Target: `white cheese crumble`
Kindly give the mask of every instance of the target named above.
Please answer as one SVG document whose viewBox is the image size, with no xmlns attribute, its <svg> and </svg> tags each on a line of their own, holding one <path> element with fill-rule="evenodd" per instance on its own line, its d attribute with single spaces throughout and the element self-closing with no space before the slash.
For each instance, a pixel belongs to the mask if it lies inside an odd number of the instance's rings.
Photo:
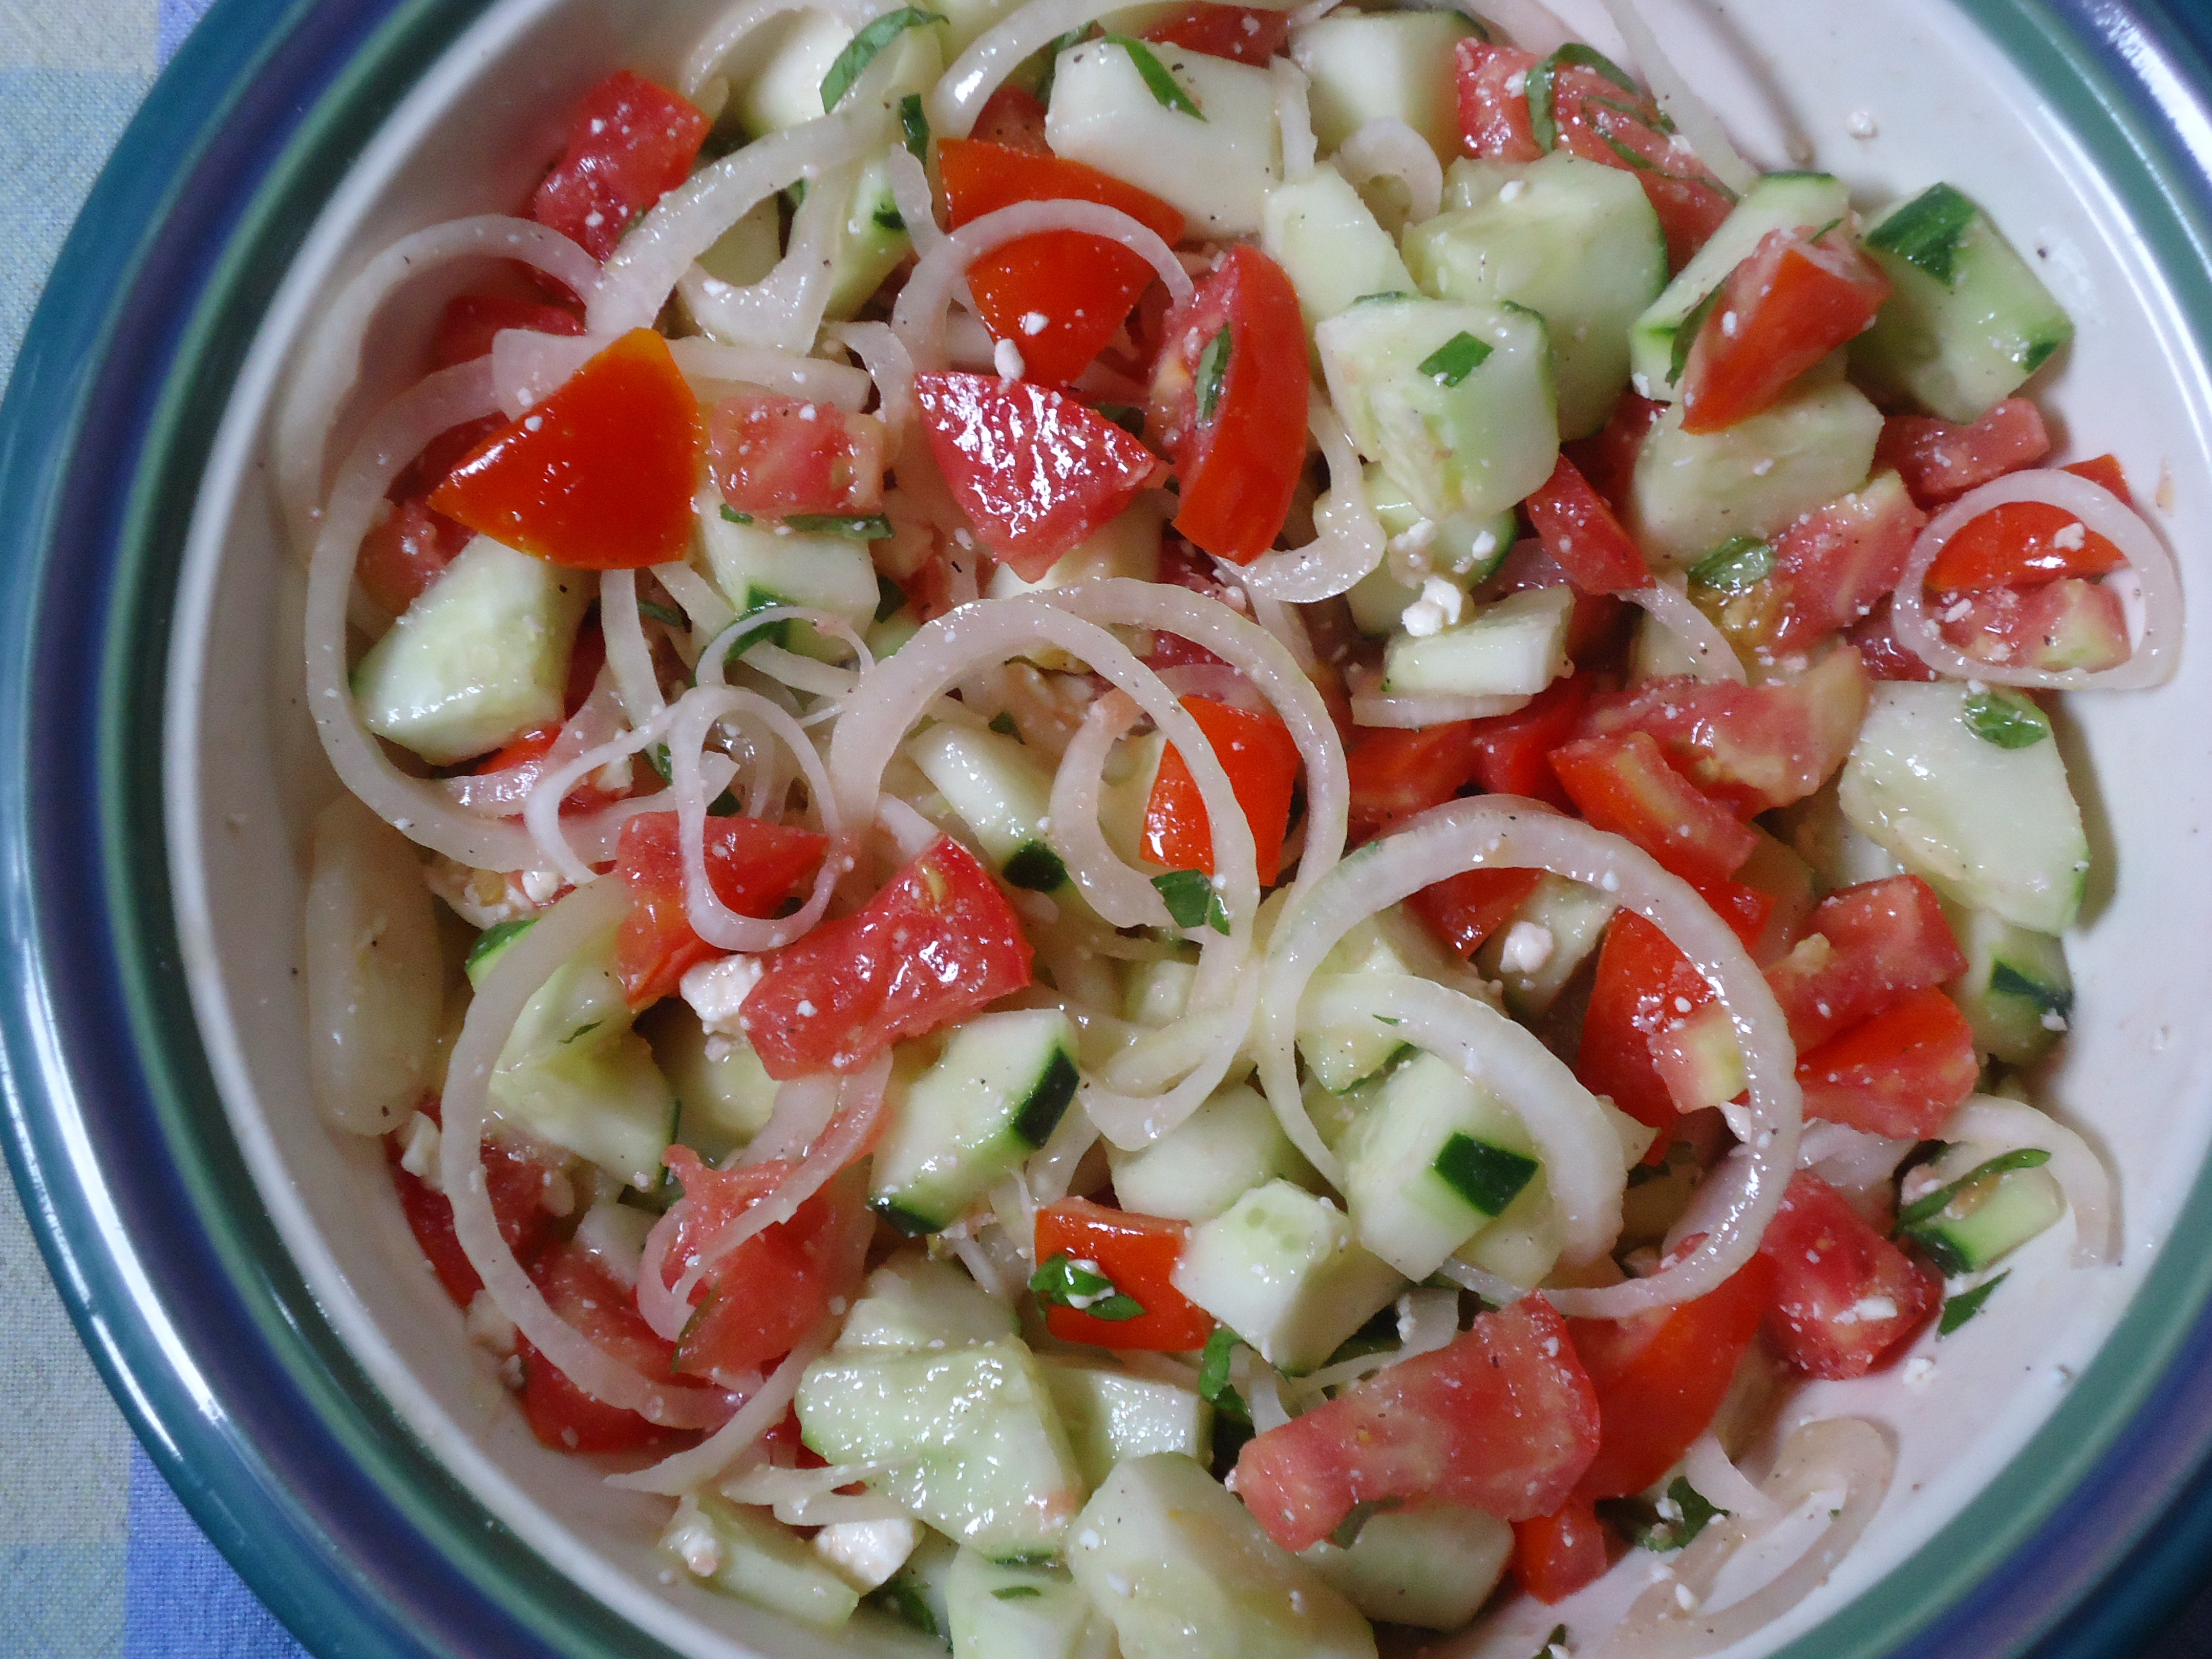
<svg viewBox="0 0 2212 1659">
<path fill-rule="evenodd" d="M 705 1031 L 711 1036 L 733 1036 L 739 1034 L 738 1014 L 744 1000 L 765 974 L 759 958 L 737 953 L 696 965 L 685 973 L 680 983 L 680 994 L 696 1013 Z"/>
<path fill-rule="evenodd" d="M 1024 336 L 1034 337 L 1042 332 L 1048 325 L 1048 319 L 1046 314 L 1038 311 L 1032 311 L 1024 314 L 1020 321 L 1020 328 Z"/>
<path fill-rule="evenodd" d="M 409 1121 L 400 1165 L 434 1193 L 443 1191 L 439 1170 L 440 1127 L 426 1115 L 418 1111 Z"/>
<path fill-rule="evenodd" d="M 1401 613 L 1401 623 L 1407 634 L 1414 638 L 1431 638 L 1462 619 L 1465 598 L 1461 589 L 1445 579 L 1432 575 L 1424 578 L 1419 598 Z"/>
<path fill-rule="evenodd" d="M 1002 339 L 996 343 L 993 355 L 994 364 L 1003 382 L 1009 383 L 1021 380 L 1025 373 L 1025 362 L 1017 344 L 1012 339 Z"/>
<path fill-rule="evenodd" d="M 465 1330 L 471 1340 L 493 1355 L 502 1358 L 516 1352 L 516 1328 L 487 1291 L 479 1291 L 471 1302 L 465 1315 Z"/>
<path fill-rule="evenodd" d="M 1541 969 L 1555 951 L 1556 939 L 1549 928 L 1539 923 L 1521 920 L 1508 930 L 1501 945 L 1499 966 L 1508 972 L 1534 974 Z"/>
<path fill-rule="evenodd" d="M 687 1570 L 697 1577 L 710 1577 L 720 1570 L 722 1559 L 721 1547 L 711 1524 L 695 1509 L 681 1517 L 662 1540 L 665 1547 L 681 1559 Z"/>
<path fill-rule="evenodd" d="M 2077 521 L 2065 526 L 2051 537 L 2051 546 L 2065 550 L 2078 550 L 2085 545 L 2087 532 L 2086 526 Z"/>
<path fill-rule="evenodd" d="M 872 1521 L 837 1522 L 823 1527 L 811 1540 L 813 1548 L 828 1560 L 850 1585 L 864 1593 L 886 1583 L 904 1565 L 921 1540 L 921 1523 L 910 1517 L 899 1516 Z"/>
<path fill-rule="evenodd" d="M 1854 138 L 1863 140 L 1871 139 L 1878 136 L 1879 129 L 1875 118 L 1865 110 L 1853 111 L 1847 117 L 1844 124 L 1846 132 Z"/>
<path fill-rule="evenodd" d="M 1518 199 L 1527 190 L 1526 180 L 1520 179 L 1514 179 L 1505 183 L 1499 191 L 1498 200 L 1504 202 L 1510 202 Z"/>
</svg>

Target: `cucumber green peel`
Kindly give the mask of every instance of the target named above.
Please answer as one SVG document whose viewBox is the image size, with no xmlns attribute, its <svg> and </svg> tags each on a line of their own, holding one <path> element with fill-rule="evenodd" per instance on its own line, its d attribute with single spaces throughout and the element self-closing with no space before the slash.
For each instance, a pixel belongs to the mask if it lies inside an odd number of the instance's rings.
<svg viewBox="0 0 2212 1659">
<path fill-rule="evenodd" d="M 1742 592 L 1771 575 L 1776 561 L 1771 544 L 1754 537 L 1739 536 L 1723 543 L 1691 568 L 1689 574 L 1692 581 L 1728 592 Z"/>
<path fill-rule="evenodd" d="M 1949 1298 L 1945 1302 L 1937 1328 L 1938 1339 L 1952 1334 L 1976 1316 L 1989 1297 L 2010 1273 L 2008 1269 L 1981 1285 Z"/>
<path fill-rule="evenodd" d="M 1958 278 L 1958 260 L 1966 233 L 1979 211 L 1973 203 L 1953 186 L 1939 183 L 1893 213 L 1864 238 L 1868 246 L 1893 254 L 1923 270 L 1948 289 L 1955 288 Z"/>
<path fill-rule="evenodd" d="M 2051 1153 L 2045 1149 L 2030 1147 L 2014 1150 L 1989 1159 L 1959 1179 L 1928 1194 L 1899 1212 L 1896 1231 L 1901 1234 L 1938 1216 L 1960 1194 L 1976 1183 L 2014 1170 L 2038 1168 L 2050 1162 Z"/>
</svg>

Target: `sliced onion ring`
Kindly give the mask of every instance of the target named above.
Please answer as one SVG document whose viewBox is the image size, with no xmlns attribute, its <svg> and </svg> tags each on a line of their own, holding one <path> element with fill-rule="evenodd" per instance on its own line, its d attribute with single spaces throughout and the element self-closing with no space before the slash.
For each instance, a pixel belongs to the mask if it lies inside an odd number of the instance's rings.
<svg viewBox="0 0 2212 1659">
<path fill-rule="evenodd" d="M 1654 622 L 1670 631 L 1690 653 L 1692 677 L 1703 681 L 1745 684 L 1747 678 L 1740 659 L 1717 626 L 1688 599 L 1681 578 L 1661 578 L 1642 588 L 1624 592 L 1619 596 L 1643 608 Z"/>
<path fill-rule="evenodd" d="M 2034 1148 L 2051 1153 L 2047 1170 L 2063 1190 L 2075 1218 L 2076 1236 L 2072 1259 L 2075 1266 L 2109 1265 L 2120 1261 L 2122 1244 L 2111 1199 L 2112 1182 L 2104 1165 L 2080 1135 L 2049 1115 L 2032 1106 L 1996 1097 L 1973 1094 L 1942 1126 L 1945 1140 L 1986 1146 L 1997 1152 Z"/>
<path fill-rule="evenodd" d="M 727 1422 L 699 1444 L 643 1469 L 608 1476 L 608 1486 L 672 1497 L 696 1491 L 713 1482 L 780 1423 L 794 1398 L 805 1369 L 827 1350 L 836 1322 L 827 1321 L 798 1343 Z"/>
<path fill-rule="evenodd" d="M 1312 603 L 1345 592 L 1382 564 L 1386 547 L 1384 534 L 1370 503 L 1359 459 L 1333 408 L 1316 389 L 1309 387 L 1309 428 L 1327 459 L 1330 488 L 1314 507 L 1316 538 L 1302 547 L 1269 551 L 1240 571 L 1237 579 L 1253 594 L 1291 603 Z"/>
<path fill-rule="evenodd" d="M 1408 194 L 1408 223 L 1419 223 L 1435 216 L 1441 209 L 1443 181 L 1442 167 L 1428 141 L 1403 121 L 1394 117 L 1381 117 L 1366 122 L 1346 139 L 1337 153 L 1337 161 L 1347 181 L 1356 187 L 1377 179 L 1393 178 L 1403 184 Z"/>
</svg>

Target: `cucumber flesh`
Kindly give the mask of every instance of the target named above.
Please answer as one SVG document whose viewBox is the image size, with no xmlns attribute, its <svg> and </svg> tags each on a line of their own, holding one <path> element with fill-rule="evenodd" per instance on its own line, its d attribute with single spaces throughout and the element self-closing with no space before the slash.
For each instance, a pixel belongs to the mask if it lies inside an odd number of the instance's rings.
<svg viewBox="0 0 2212 1659">
<path fill-rule="evenodd" d="M 670 998 L 645 1012 L 637 1027 L 650 1046 L 653 1056 L 682 1105 L 678 1138 L 714 1164 L 750 1141 L 771 1118 L 779 1084 L 767 1073 L 756 1052 L 742 1037 L 708 1037 L 696 1012 L 679 998 Z"/>
<path fill-rule="evenodd" d="M 951 1642 L 949 1594 L 951 1571 L 960 1552 L 958 1547 L 938 1533 L 925 1531 L 919 1545 L 901 1570 L 877 1590 L 864 1598 L 866 1604 L 949 1650 Z"/>
<path fill-rule="evenodd" d="M 1416 975 L 1446 982 L 1453 977 L 1455 965 L 1425 927 L 1401 904 L 1378 913 L 1353 927 L 1328 953 L 1318 971 L 1324 974 L 1365 973 Z M 1372 1020 L 1334 1028 L 1302 1025 L 1297 1036 L 1298 1053 L 1310 1075 L 1333 1092 L 1342 1092 L 1383 1073 L 1407 1048 L 1391 1027 Z"/>
<path fill-rule="evenodd" d="M 1386 694 L 1533 696 L 1569 670 L 1565 643 L 1573 604 L 1573 590 L 1563 586 L 1521 591 L 1474 610 L 1468 620 L 1425 636 L 1394 634 L 1385 648 L 1382 687 Z"/>
<path fill-rule="evenodd" d="M 1517 518 L 1512 511 L 1486 515 L 1456 514 L 1440 521 L 1426 520 L 1382 466 L 1370 464 L 1363 470 L 1370 504 L 1388 538 L 1396 538 L 1426 525 L 1427 544 L 1421 550 L 1425 574 L 1443 578 L 1466 593 L 1480 585 L 1498 569 L 1518 535 Z M 1385 636 L 1400 629 L 1405 611 L 1423 597 L 1421 586 L 1408 586 L 1394 571 L 1388 559 L 1347 592 L 1346 598 L 1356 625 L 1370 638 Z"/>
<path fill-rule="evenodd" d="M 1431 1630 L 1455 1630 L 1471 1620 L 1501 1579 L 1513 1552 L 1513 1528 L 1493 1516 L 1468 1506 L 1437 1504 L 1374 1514 L 1362 1525 L 1349 1548 L 1324 1541 L 1300 1553 L 1370 1620 Z"/>
<path fill-rule="evenodd" d="M 1326 16 L 1292 33 L 1289 55 L 1308 78 L 1309 110 L 1316 138 L 1323 154 L 1333 153 L 1370 120 L 1399 119 L 1424 137 L 1445 162 L 1462 150 L 1453 54 L 1457 43 L 1474 32 L 1466 21 L 1446 11 L 1404 11 Z"/>
<path fill-rule="evenodd" d="M 762 1513 L 735 1504 L 711 1492 L 684 1502 L 659 1542 L 662 1553 L 688 1573 L 733 1596 L 804 1624 L 830 1632 L 843 1628 L 859 1605 L 859 1593 L 799 1536 Z"/>
<path fill-rule="evenodd" d="M 1547 872 L 1510 920 L 1478 949 L 1474 961 L 1485 978 L 1502 982 L 1507 1009 L 1521 1020 L 1532 1020 L 1544 1015 L 1597 947 L 1617 905 L 1596 888 Z"/>
<path fill-rule="evenodd" d="M 1095 1490 L 1122 1461 L 1158 1452 L 1176 1452 L 1206 1464 L 1210 1461 L 1212 1407 L 1195 1392 L 1161 1380 L 1135 1376 L 1109 1366 L 1046 1356 L 1040 1360 L 1048 1389 L 1087 1486 Z"/>
<path fill-rule="evenodd" d="M 832 242 L 830 286 L 823 313 L 829 321 L 849 319 L 875 293 L 890 273 L 913 249 L 891 188 L 887 157 L 879 154 L 861 165 L 852 185 L 848 205 Z M 909 35 L 927 36 L 928 30 L 908 30 Z"/>
<path fill-rule="evenodd" d="M 1332 163 L 1322 162 L 1304 179 L 1282 185 L 1270 192 L 1264 210 L 1262 247 L 1290 276 L 1310 337 L 1314 327 L 1369 294 L 1412 292 L 1413 284 L 1395 244 L 1358 193 Z"/>
<path fill-rule="evenodd" d="M 1970 1182 L 1934 1216 L 1900 1226 L 1900 1236 L 1911 1238 L 1948 1277 L 1979 1272 L 2054 1224 L 2067 1209 L 2063 1191 L 2045 1167 L 1999 1170 Z M 1929 1192 L 1967 1177 L 1995 1155 L 1988 1147 L 1960 1143 L 1951 1147 L 1928 1169 Z"/>
<path fill-rule="evenodd" d="M 770 20 L 744 43 L 744 62 L 759 67 L 734 82 L 725 120 L 732 118 L 748 138 L 757 138 L 823 117 L 821 82 L 856 31 L 829 12 L 810 9 Z M 884 79 L 887 97 L 894 106 L 903 93 L 927 93 L 941 75 L 945 63 L 939 35 L 933 28 L 916 27 L 903 30 L 882 49 L 884 68 L 869 67 Z"/>
<path fill-rule="evenodd" d="M 714 580 L 740 617 L 763 609 L 789 605 L 821 610 L 839 617 L 863 634 L 872 625 L 880 597 L 875 570 L 865 544 L 838 534 L 787 532 L 781 526 L 732 521 L 716 511 L 700 516 L 704 549 Z M 836 661 L 850 655 L 849 647 L 802 622 L 785 620 L 739 637 L 738 647 L 766 641 L 799 653 Z"/>
<path fill-rule="evenodd" d="M 1238 1085 L 1218 1091 L 1182 1125 L 1141 1150 L 1128 1152 L 1109 1145 L 1107 1155 L 1117 1197 L 1133 1212 L 1200 1222 L 1223 1212 L 1250 1189 L 1279 1177 L 1307 1186 L 1317 1178 L 1290 1140 L 1266 1101 L 1249 1086 Z"/>
<path fill-rule="evenodd" d="M 1095 1608 L 1083 1589 L 1065 1572 L 997 1563 L 975 1551 L 963 1549 L 953 1562 L 945 1592 L 954 1659 L 1112 1659 L 1112 1627 Z"/>
<path fill-rule="evenodd" d="M 1036 891 L 1056 893 L 1070 885 L 1064 863 L 1048 844 L 1042 827 L 1048 817 L 1053 774 L 1019 739 L 996 732 L 939 723 L 927 727 L 907 741 L 905 751 L 976 837 L 989 860 L 1010 884 Z"/>
<path fill-rule="evenodd" d="M 872 1271 L 839 1334 L 834 1346 L 838 1352 L 942 1351 L 1006 1340 L 1018 1334 L 1018 1321 L 1011 1307 L 982 1290 L 956 1261 L 933 1260 L 916 1249 L 908 1249 Z"/>
<path fill-rule="evenodd" d="M 1968 964 L 1966 974 L 1946 988 L 1972 1028 L 1977 1048 L 2008 1066 L 2025 1066 L 2043 1057 L 2066 1030 L 2075 1000 L 2073 984 L 2062 940 L 2050 934 L 2031 931 L 1989 913 L 1947 902 L 1944 911 Z"/>
</svg>

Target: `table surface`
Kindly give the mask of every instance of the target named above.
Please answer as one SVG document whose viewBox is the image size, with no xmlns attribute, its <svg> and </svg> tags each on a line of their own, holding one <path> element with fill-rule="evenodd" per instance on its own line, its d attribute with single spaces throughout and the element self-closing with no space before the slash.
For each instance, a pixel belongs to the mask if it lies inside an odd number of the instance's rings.
<svg viewBox="0 0 2212 1659">
<path fill-rule="evenodd" d="M 205 1540 L 137 1445 L 86 1357 L 45 1269 L 11 1182 L 0 1182 L 0 1395 L 10 1408 L 0 1415 L 0 1632 L 8 1651 L 58 1659 L 293 1659 L 304 1653 Z M 0 167 L 10 179 L 13 212 L 0 228 L 0 384 L 5 384 L 46 275 L 94 176 L 157 74 L 210 0 L 0 0 Z M 2208 1588 L 2149 1650 L 2169 1659 L 2212 1659 L 2212 1588 Z"/>
</svg>

